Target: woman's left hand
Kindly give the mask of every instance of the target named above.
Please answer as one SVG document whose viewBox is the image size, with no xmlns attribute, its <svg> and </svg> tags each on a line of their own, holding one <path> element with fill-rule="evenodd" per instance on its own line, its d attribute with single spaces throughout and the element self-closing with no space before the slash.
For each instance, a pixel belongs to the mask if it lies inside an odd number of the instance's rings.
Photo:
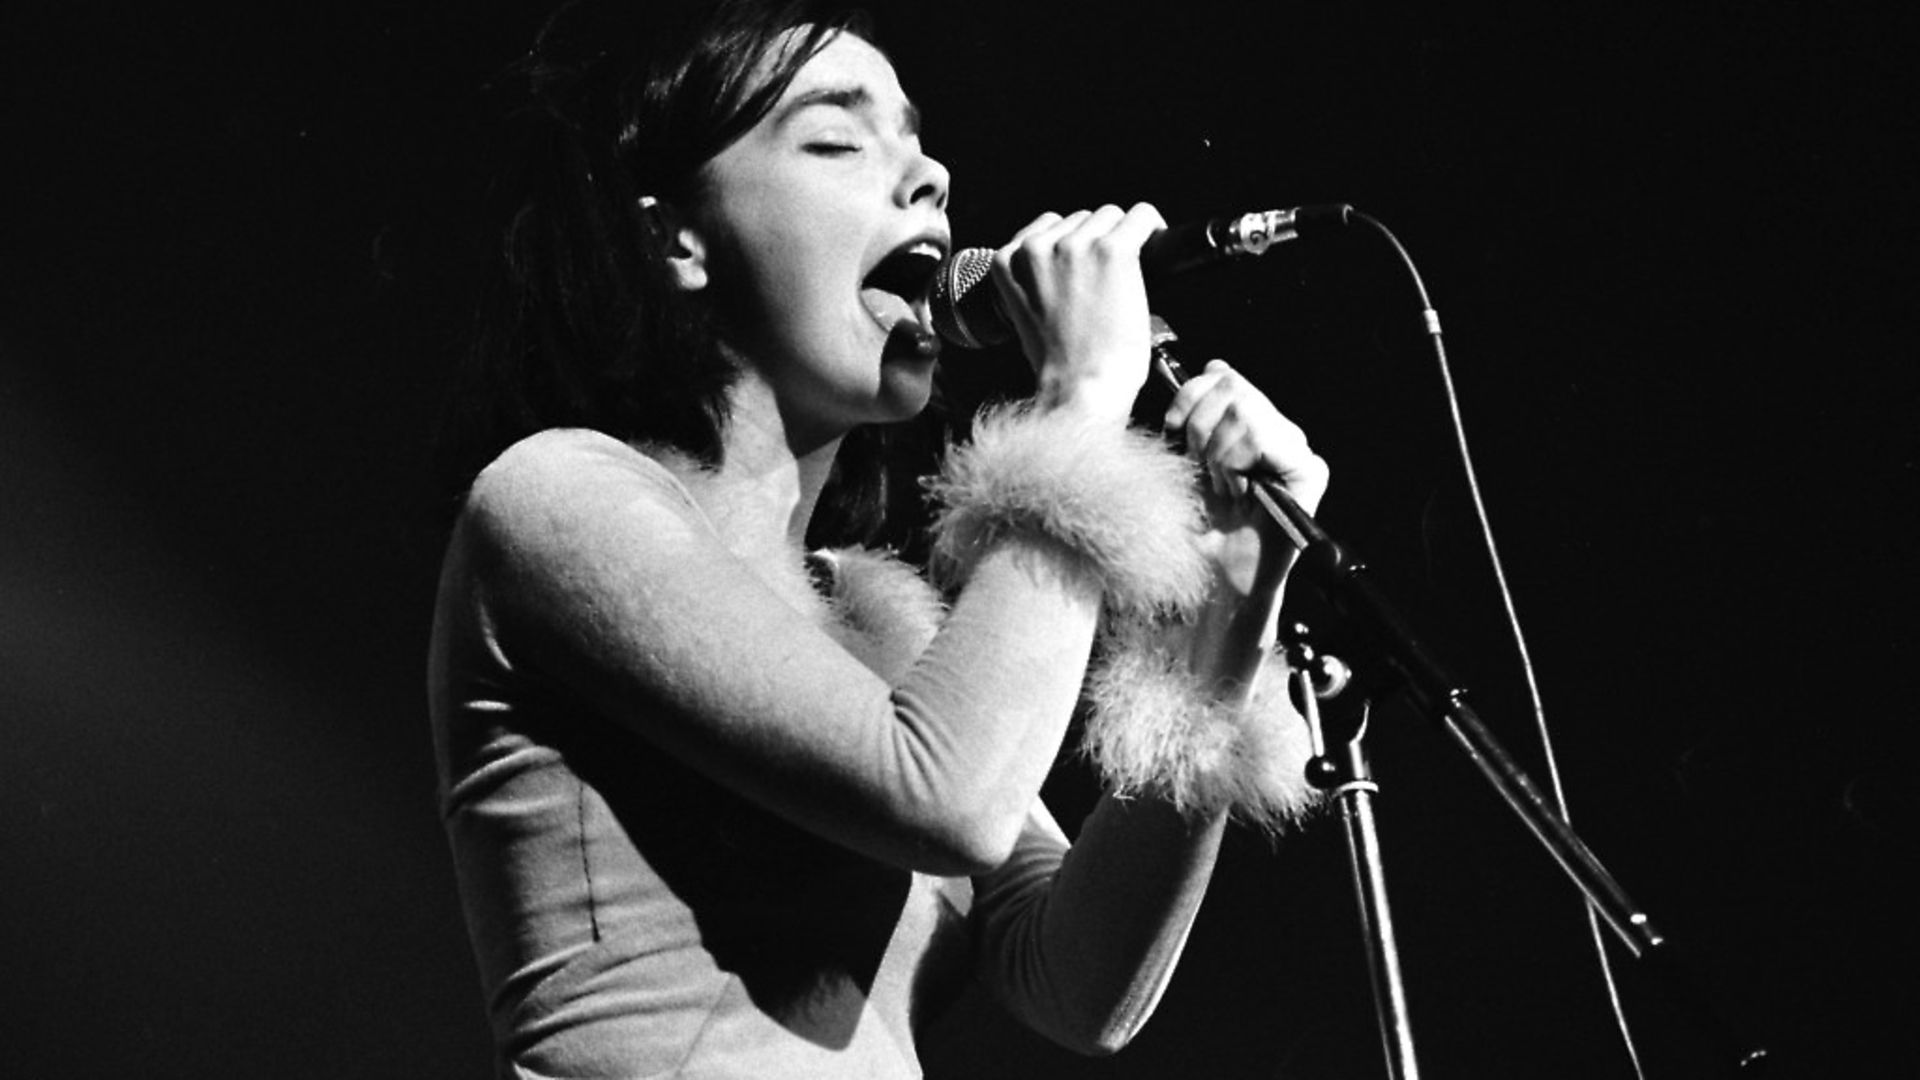
<svg viewBox="0 0 1920 1080">
<path fill-rule="evenodd" d="M 1302 508 L 1312 514 L 1326 491 L 1330 473 L 1327 463 L 1313 452 L 1302 429 L 1282 415 L 1263 392 L 1223 361 L 1214 360 L 1180 388 L 1165 412 L 1165 430 L 1183 432 L 1188 453 L 1206 467 L 1210 479 L 1206 500 L 1211 526 L 1207 542 L 1219 579 L 1237 598 L 1277 590 L 1295 552 L 1262 508 L 1249 495 L 1248 475 L 1267 475 L 1279 480 Z"/>
</svg>

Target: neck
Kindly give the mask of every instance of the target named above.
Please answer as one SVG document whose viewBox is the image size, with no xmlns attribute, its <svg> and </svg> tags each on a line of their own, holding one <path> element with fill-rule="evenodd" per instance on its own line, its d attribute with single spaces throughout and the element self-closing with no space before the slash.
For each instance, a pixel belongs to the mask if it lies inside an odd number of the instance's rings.
<svg viewBox="0 0 1920 1080">
<path fill-rule="evenodd" d="M 807 529 L 839 447 L 840 436 L 799 440 L 781 413 L 770 389 L 750 374 L 736 383 L 731 401 L 722 464 L 700 496 L 706 511 L 743 555 L 770 555 L 776 550 L 803 551 Z"/>
</svg>

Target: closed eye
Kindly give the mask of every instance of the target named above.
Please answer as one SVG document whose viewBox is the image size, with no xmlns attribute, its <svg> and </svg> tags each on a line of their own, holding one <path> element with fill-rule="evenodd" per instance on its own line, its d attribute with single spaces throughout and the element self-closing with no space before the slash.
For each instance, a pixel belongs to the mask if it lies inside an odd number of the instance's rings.
<svg viewBox="0 0 1920 1080">
<path fill-rule="evenodd" d="M 830 141 L 818 141 L 805 144 L 805 149 L 811 153 L 827 156 L 833 156 L 857 153 L 861 148 L 859 144 L 850 142 Z"/>
</svg>

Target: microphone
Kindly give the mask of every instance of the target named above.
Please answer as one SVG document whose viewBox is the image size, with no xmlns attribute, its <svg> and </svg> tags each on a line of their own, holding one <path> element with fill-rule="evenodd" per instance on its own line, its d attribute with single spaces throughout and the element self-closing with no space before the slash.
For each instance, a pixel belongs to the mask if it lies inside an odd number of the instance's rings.
<svg viewBox="0 0 1920 1080">
<path fill-rule="evenodd" d="M 1157 231 L 1143 244 L 1140 255 L 1143 271 L 1150 283 L 1216 261 L 1263 254 L 1272 246 L 1298 238 L 1302 232 L 1333 224 L 1346 225 L 1353 210 L 1348 204 L 1318 204 L 1186 223 Z M 933 328 L 944 341 L 962 348 L 981 349 L 1013 338 L 1013 325 L 1002 308 L 998 292 L 987 283 L 994 252 L 986 248 L 969 248 L 954 252 L 938 269 L 931 294 Z"/>
</svg>

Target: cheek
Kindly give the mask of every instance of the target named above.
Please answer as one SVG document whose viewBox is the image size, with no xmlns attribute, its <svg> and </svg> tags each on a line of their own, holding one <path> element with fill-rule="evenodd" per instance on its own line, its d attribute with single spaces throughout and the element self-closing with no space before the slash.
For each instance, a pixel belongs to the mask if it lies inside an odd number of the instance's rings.
<svg viewBox="0 0 1920 1080">
<path fill-rule="evenodd" d="M 793 247 L 779 231 L 756 227 L 758 222 L 737 222 L 732 226 L 713 230 L 709 251 L 709 283 L 706 290 L 724 329 L 737 338 L 764 339 L 768 333 L 778 334 L 800 301 L 796 293 L 804 277 L 798 271 Z"/>
<path fill-rule="evenodd" d="M 800 239 L 773 232 L 761 232 L 728 256 L 726 273 L 715 273 L 710 289 L 722 338 L 740 350 L 744 360 L 768 373 L 783 372 L 782 379 L 801 371 L 821 371 L 843 353 L 846 343 L 847 305 L 836 302 L 835 276 L 823 273 Z"/>
<path fill-rule="evenodd" d="M 745 274 L 752 314 L 761 320 L 767 332 L 795 344 L 824 333 L 837 332 L 849 317 L 852 297 L 858 295 L 850 283 L 852 272 L 842 246 L 804 229 L 781 228 L 763 233 Z"/>
<path fill-rule="evenodd" d="M 805 207 L 791 205 L 788 201 L 770 197 L 754 198 L 750 192 L 727 209 L 727 215 L 715 232 L 727 276 L 737 287 L 777 301 L 808 289 L 821 275 L 825 255 L 821 237 L 808 225 L 813 218 Z"/>
<path fill-rule="evenodd" d="M 765 175 L 742 167 L 715 178 L 702 213 L 710 243 L 710 292 L 724 332 L 737 344 L 761 352 L 809 351 L 839 344 L 838 339 L 856 313 L 864 221 L 850 210 L 847 194 L 820 178 Z"/>
</svg>

